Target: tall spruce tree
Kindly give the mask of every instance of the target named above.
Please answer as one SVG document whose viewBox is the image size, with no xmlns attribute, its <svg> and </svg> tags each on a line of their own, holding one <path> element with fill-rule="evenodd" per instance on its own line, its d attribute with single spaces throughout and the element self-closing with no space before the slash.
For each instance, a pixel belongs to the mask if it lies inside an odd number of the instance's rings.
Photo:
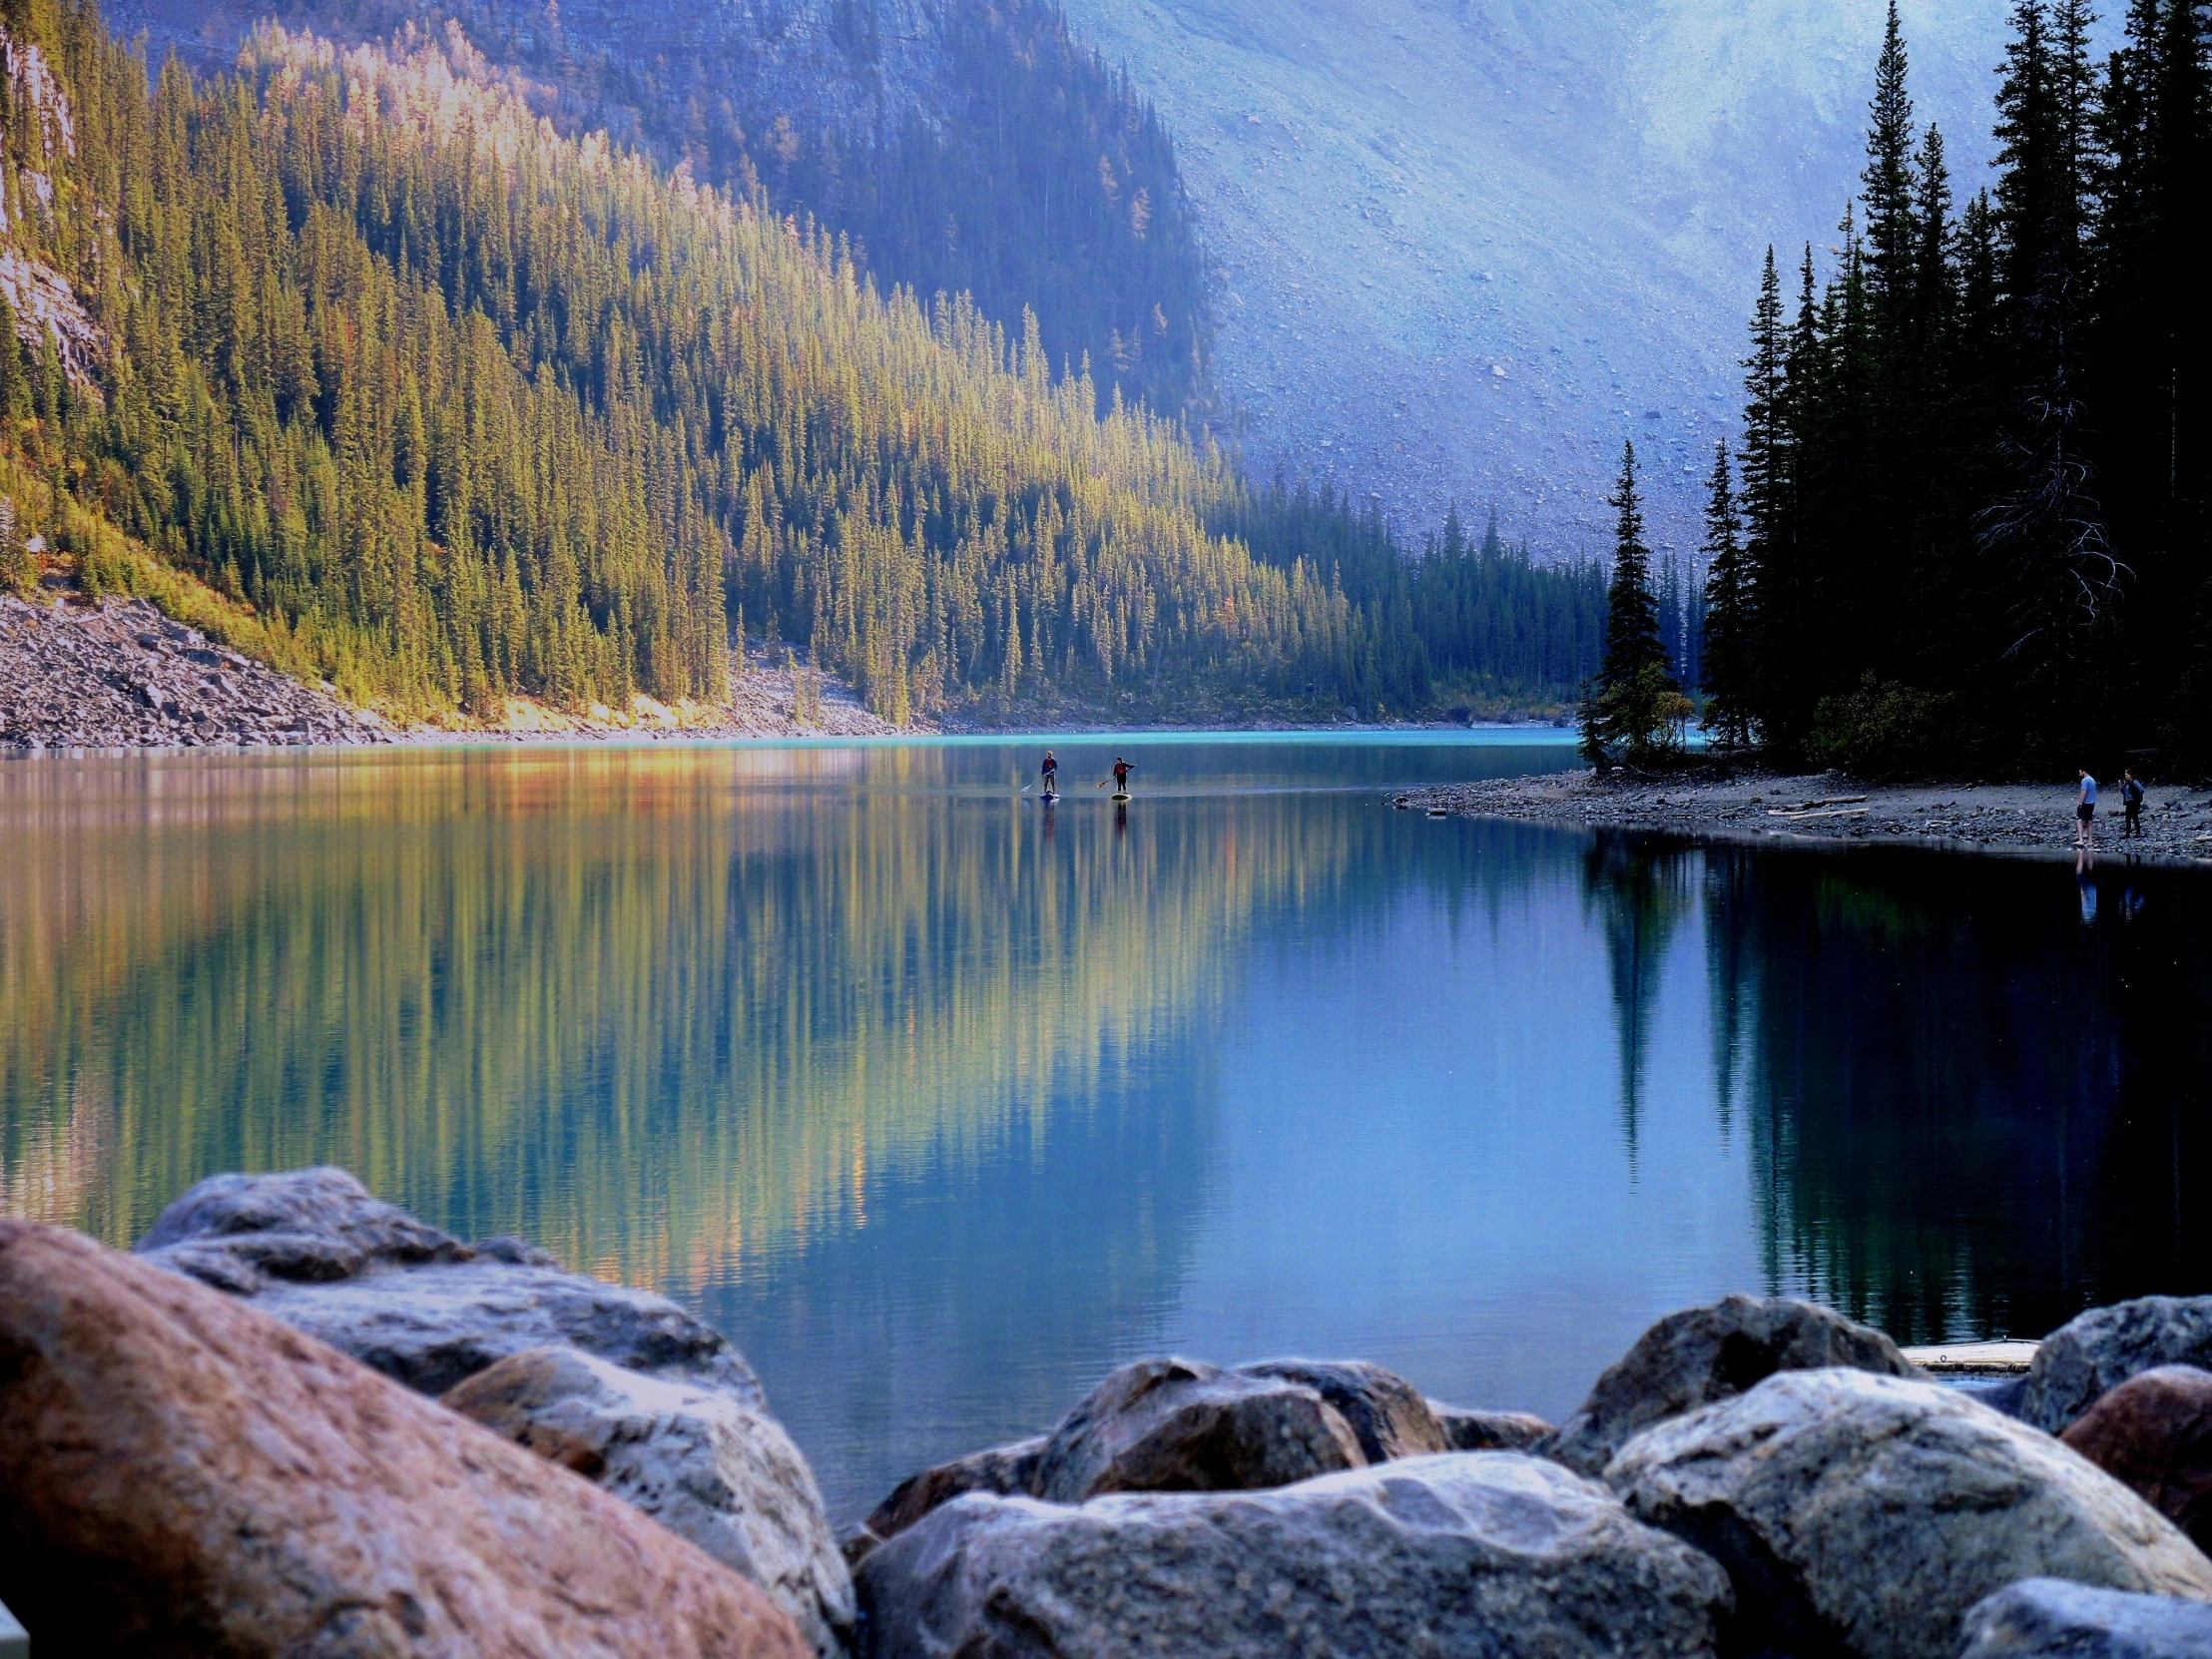
<svg viewBox="0 0 2212 1659">
<path fill-rule="evenodd" d="M 1582 740 L 1585 753 L 1597 758 L 1619 758 L 1631 764 L 1648 764 L 1666 753 L 1674 726 L 1687 706 L 1668 668 L 1644 531 L 1632 441 L 1625 441 L 1619 482 L 1607 501 L 1616 510 L 1616 548 L 1607 594 L 1606 635 L 1600 675 L 1585 705 Z"/>
<path fill-rule="evenodd" d="M 1701 659 L 1702 689 L 1709 698 L 1705 724 L 1730 751 L 1749 746 L 1755 727 L 1756 604 L 1751 569 L 1733 489 L 1726 440 L 1717 443 L 1706 508 L 1703 551 L 1708 564 Z"/>
</svg>

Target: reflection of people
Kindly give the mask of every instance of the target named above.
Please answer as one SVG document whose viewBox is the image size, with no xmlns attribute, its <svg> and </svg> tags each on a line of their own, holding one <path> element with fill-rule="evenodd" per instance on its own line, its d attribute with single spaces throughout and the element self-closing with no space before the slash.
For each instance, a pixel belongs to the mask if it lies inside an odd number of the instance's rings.
<svg viewBox="0 0 2212 1659">
<path fill-rule="evenodd" d="M 2076 769 L 2079 782 L 2075 814 L 2077 826 L 2074 843 L 2077 847 L 2093 847 L 2093 824 L 2097 794 L 2097 781 L 2083 769 Z"/>
<path fill-rule="evenodd" d="M 2145 795 L 2143 786 L 2129 769 L 2123 771 L 2121 790 L 2123 821 L 2122 836 L 2140 836 L 2142 832 L 2140 818 Z"/>
<path fill-rule="evenodd" d="M 2085 870 L 2080 870 L 2077 865 L 2077 884 L 2079 889 L 2081 922 L 2084 927 L 2094 925 L 2097 912 L 2097 890 L 2094 882 Z"/>
</svg>

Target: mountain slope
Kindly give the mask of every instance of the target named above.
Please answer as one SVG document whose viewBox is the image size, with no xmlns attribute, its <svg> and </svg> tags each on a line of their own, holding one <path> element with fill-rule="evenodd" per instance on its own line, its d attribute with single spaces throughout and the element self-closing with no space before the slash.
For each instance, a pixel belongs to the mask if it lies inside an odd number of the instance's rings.
<svg viewBox="0 0 2212 1659">
<path fill-rule="evenodd" d="M 1226 278 L 1217 313 L 1215 376 L 1245 418 L 1241 438 L 1253 469 L 1331 478 L 1416 523 L 1438 521 L 1448 500 L 1500 506 L 1509 532 L 1556 550 L 1602 544 L 1605 492 L 1625 435 L 1646 451 L 1654 535 L 1661 546 L 1693 547 L 1697 496 L 1715 438 L 1734 427 L 1744 317 L 1767 241 L 1828 243 L 1862 165 L 1865 92 L 1882 25 L 1882 0 L 1810 8 L 1787 0 L 1599 0 L 1565 8 L 1507 0 L 1068 0 L 1071 19 L 1111 58 L 1121 59 L 1175 132 L 1186 182 Z M 1994 0 L 1908 0 L 1904 10 L 1922 113 L 1942 123 L 1962 190 L 1978 185 L 2004 8 Z"/>
<path fill-rule="evenodd" d="M 226 69 L 252 26 L 266 17 L 348 44 L 382 41 L 407 23 L 437 35 L 449 20 L 509 75 L 508 88 L 570 137 L 598 131 L 745 197 L 764 187 L 776 212 L 813 218 L 851 242 L 856 259 L 884 284 L 971 294 L 986 314 L 1017 334 L 1025 308 L 1038 314 L 1044 348 L 1055 366 L 1089 358 L 1099 387 L 1170 413 L 1204 410 L 1207 276 L 1168 138 L 1141 99 L 1069 31 L 1052 0 L 115 0 L 108 15 L 122 37 L 145 31 L 156 64 L 173 48 L 203 70 Z"/>
<path fill-rule="evenodd" d="M 1460 687 L 1553 693 L 1585 673 L 1587 584 L 1459 545 L 1418 569 L 1456 619 L 1430 649 L 1392 620 L 1413 570 L 1349 597 L 1331 550 L 1353 527 L 1291 507 L 1258 512 L 1226 459 L 1138 408 L 1099 413 L 1091 380 L 1051 373 L 1034 329 L 1012 343 L 966 300 L 876 294 L 836 245 L 592 137 L 571 141 L 531 114 L 457 34 L 347 51 L 273 27 L 256 34 L 236 75 L 200 80 L 173 63 L 156 86 L 88 9 L 9 0 L 0 49 L 40 73 L 9 82 L 4 248 L 14 300 L 0 307 L 0 488 L 10 526 L 68 546 L 117 530 L 252 613 L 272 639 L 351 697 L 408 713 L 495 709 L 516 692 L 571 706 L 722 698 L 731 624 L 798 643 L 891 721 L 985 705 L 1003 717 L 1041 700 L 1174 711 L 1177 698 L 1261 697 L 1405 710 Z M 1236 526 L 1288 515 L 1310 549 L 1257 558 Z"/>
</svg>

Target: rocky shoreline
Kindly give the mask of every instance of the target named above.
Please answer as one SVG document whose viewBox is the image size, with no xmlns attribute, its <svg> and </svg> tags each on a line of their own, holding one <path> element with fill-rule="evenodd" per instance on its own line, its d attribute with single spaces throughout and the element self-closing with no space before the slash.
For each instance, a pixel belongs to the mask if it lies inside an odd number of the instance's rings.
<svg viewBox="0 0 2212 1659">
<path fill-rule="evenodd" d="M 1103 728 L 1168 731 L 1309 729 L 1287 720 L 1253 720 L 1243 707 L 1196 711 L 1190 721 L 1143 721 L 1134 705 L 1108 712 L 1059 703 L 1038 706 L 1009 726 L 958 713 L 897 726 L 870 711 L 856 690 L 832 674 L 797 667 L 784 648 L 755 646 L 734 654 L 728 702 L 671 706 L 640 697 L 628 711 L 555 709 L 517 697 L 495 719 L 469 723 L 400 725 L 346 703 L 328 686 L 307 686 L 167 617 L 145 599 L 86 601 L 61 578 L 49 578 L 36 603 L 0 593 L 0 754 L 183 748 L 419 743 L 600 743 L 917 736 Z M 1367 725 L 1340 717 L 1331 731 L 1464 730 L 1468 720 Z"/>
<path fill-rule="evenodd" d="M 127 1255 L 58 1228 L 0 1221 L 0 1586 L 41 1653 L 729 1655 L 737 1659 L 1279 1659 L 1283 1656 L 1861 1656 L 1865 1659 L 2204 1659 L 2212 1636 L 2212 1299 L 2148 1298 L 2083 1314 L 2039 1345 L 2025 1374 L 1973 1393 L 1933 1382 L 1880 1332 L 1804 1302 L 1733 1296 L 1653 1325 L 1561 1423 L 1441 1404 L 1382 1368 L 1354 1361 L 1280 1361 L 1226 1368 L 1170 1357 L 1121 1366 L 1043 1434 L 921 1470 L 840 1543 L 811 1473 L 736 1348 L 665 1298 L 578 1276 L 518 1239 L 467 1245 L 374 1198 L 340 1170 L 210 1178 L 179 1199 Z"/>
<path fill-rule="evenodd" d="M 1587 771 L 1494 780 L 1398 793 L 1392 804 L 1439 817 L 1463 816 L 1664 833 L 1703 840 L 1740 843 L 1891 844 L 2050 858 L 2073 858 L 2073 786 L 1981 783 L 1897 786 L 1866 785 L 1835 774 L 1780 774 L 1726 769 L 1717 765 L 1661 776 Z M 2148 787 L 2140 836 L 2122 837 L 2116 777 L 2101 779 L 2095 843 L 2098 856 L 2172 863 L 2212 864 L 2212 790 L 2158 784 Z"/>
</svg>

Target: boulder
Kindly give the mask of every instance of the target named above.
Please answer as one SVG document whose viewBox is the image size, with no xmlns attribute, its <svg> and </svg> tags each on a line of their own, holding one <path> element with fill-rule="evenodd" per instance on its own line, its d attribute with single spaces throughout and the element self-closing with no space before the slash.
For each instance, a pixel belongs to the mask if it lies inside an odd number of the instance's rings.
<svg viewBox="0 0 2212 1659">
<path fill-rule="evenodd" d="M 1001 1446 L 990 1448 L 924 1470 L 903 1480 L 863 1522 L 866 1548 L 896 1535 L 935 1508 L 965 1493 L 978 1491 L 998 1495 L 1029 1494 L 1039 1456 L 1046 1442 L 1043 1435 Z"/>
<path fill-rule="evenodd" d="M 780 1424 L 719 1392 L 640 1376 L 569 1348 L 543 1348 L 507 1357 L 444 1394 L 445 1406 L 590 1480 L 729 1566 L 765 1591 L 825 1659 L 849 1649 L 854 1612 L 852 1587 L 812 1471 Z"/>
<path fill-rule="evenodd" d="M 857 1572 L 867 1659 L 1136 1659 L 1140 1655 L 1204 1655 L 1208 1659 L 1380 1659 L 1411 1654 L 1542 1654 L 1556 1658 L 1711 1654 L 1730 1589 L 1715 1563 L 1665 1534 L 1635 1523 L 1609 1494 L 1552 1463 L 1509 1453 L 1444 1453 L 1341 1472 L 1271 1491 L 1117 1494 L 1072 1507 L 977 1493 L 961 1496 L 870 1553 Z"/>
<path fill-rule="evenodd" d="M 1732 1647 L 1904 1659 L 1951 1659 L 1966 1609 L 2019 1578 L 2049 1575 L 2126 1591 L 2212 1598 L 2212 1562 L 2138 1496 L 2047 1435 L 1934 1383 L 1836 1369 L 1778 1374 L 1744 1394 L 1650 1428 L 1629 1442 L 1605 1473 L 1636 1517 L 1676 1533 L 1727 1565 L 1737 1592 Z"/>
<path fill-rule="evenodd" d="M 2085 1312 L 2042 1341 L 2031 1365 L 2019 1408 L 2021 1419 L 2054 1434 L 2062 1432 L 2100 1396 L 2139 1373 L 2161 1366 L 2186 1365 L 2212 1369 L 2212 1297 L 2179 1298 L 2158 1296 L 2139 1299 Z"/>
<path fill-rule="evenodd" d="M 1137 1362 L 1114 1371 L 1057 1426 L 1039 1452 L 1031 1490 L 1054 1503 L 1077 1503 L 1104 1492 L 1246 1490 L 1291 1484 L 1314 1475 L 1362 1466 L 1366 1461 L 1352 1427 L 1312 1386 L 1172 1358 Z"/>
<path fill-rule="evenodd" d="M 663 1297 L 564 1272 L 551 1255 L 508 1237 L 471 1247 L 376 1199 L 342 1169 L 318 1168 L 263 1176 L 219 1175 L 201 1182 L 172 1204 L 133 1249 L 144 1259 L 255 1303 L 258 1308 L 420 1392 L 439 1394 L 510 1354 L 547 1346 L 568 1346 L 641 1374 L 718 1391 L 759 1412 L 767 1405 L 751 1368 L 722 1336 Z"/>
<path fill-rule="evenodd" d="M 1654 1324 L 1597 1382 L 1588 1397 L 1540 1447 L 1544 1454 L 1595 1477 L 1634 1434 L 1653 1424 L 1748 1390 L 1776 1373 L 1843 1366 L 1898 1378 L 1919 1375 L 1887 1336 L 1826 1309 L 1791 1299 L 1756 1299 L 1736 1293 L 1714 1305 L 1676 1312 Z"/>
<path fill-rule="evenodd" d="M 787 1617 L 741 1577 L 612 1497 L 234 1299 L 56 1228 L 0 1222 L 0 1592 L 48 1651 L 176 1655 L 422 1655 L 803 1658 L 808 1651 Z"/>
<path fill-rule="evenodd" d="M 1286 1358 L 1237 1367 L 1242 1375 L 1295 1383 L 1314 1389 L 1352 1428 L 1367 1463 L 1456 1449 L 1439 1426 L 1425 1398 L 1402 1379 L 1381 1367 L 1361 1361 L 1322 1362 Z"/>
<path fill-rule="evenodd" d="M 2212 1546 L 2212 1373 L 2189 1366 L 2167 1366 L 2141 1372 L 2102 1395 L 2063 1432 L 2063 1442 L 2134 1490 L 2203 1547 Z"/>
<path fill-rule="evenodd" d="M 2093 1588 L 2054 1578 L 2034 1578 L 2017 1583 L 1974 1606 L 1964 1620 L 1964 1644 L 1958 1659 L 2212 1659 L 2212 1606 L 2193 1601 Z"/>
<path fill-rule="evenodd" d="M 1495 1450 L 1524 1451 L 1536 1448 L 1546 1437 L 1556 1432 L 1553 1424 L 1530 1413 L 1489 1411 L 1455 1406 L 1431 1399 L 1427 1403 L 1450 1449 L 1462 1451 Z"/>
</svg>

